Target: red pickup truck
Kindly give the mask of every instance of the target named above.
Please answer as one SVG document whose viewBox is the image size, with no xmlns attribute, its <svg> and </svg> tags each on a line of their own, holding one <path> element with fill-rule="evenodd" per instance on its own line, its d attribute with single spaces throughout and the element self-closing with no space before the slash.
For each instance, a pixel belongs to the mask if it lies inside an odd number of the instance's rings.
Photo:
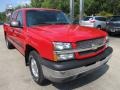
<svg viewBox="0 0 120 90">
<path fill-rule="evenodd" d="M 8 49 L 17 48 L 25 57 L 25 59 L 26 65 L 30 67 L 31 74 L 35 82 L 41 85 L 47 80 L 49 80 L 53 82 L 66 82 L 79 78 L 83 75 L 93 71 L 99 68 L 107 63 L 110 58 L 113 51 L 113 49 L 109 46 L 108 45 L 108 37 L 106 32 L 92 28 L 84 27 L 79 25 L 73 24 L 71 22 L 67 16 L 62 11 L 54 9 L 34 8 L 25 8 L 14 11 L 10 19 L 10 22 L 4 24 L 4 32 L 6 43 Z"/>
</svg>

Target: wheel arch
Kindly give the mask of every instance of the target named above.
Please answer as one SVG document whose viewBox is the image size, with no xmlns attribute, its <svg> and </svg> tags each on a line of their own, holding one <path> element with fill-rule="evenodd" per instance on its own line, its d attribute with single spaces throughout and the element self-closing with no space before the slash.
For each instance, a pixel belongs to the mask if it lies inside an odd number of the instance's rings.
<svg viewBox="0 0 120 90">
<path fill-rule="evenodd" d="M 6 35 L 7 35 L 5 31 L 4 32 L 4 36 L 6 40 Z"/>
<path fill-rule="evenodd" d="M 26 45 L 25 54 L 25 63 L 27 67 L 29 64 L 29 59 L 28 61 L 29 55 L 29 53 L 34 50 L 34 51 L 38 52 L 37 49 L 36 49 L 30 45 Z"/>
</svg>

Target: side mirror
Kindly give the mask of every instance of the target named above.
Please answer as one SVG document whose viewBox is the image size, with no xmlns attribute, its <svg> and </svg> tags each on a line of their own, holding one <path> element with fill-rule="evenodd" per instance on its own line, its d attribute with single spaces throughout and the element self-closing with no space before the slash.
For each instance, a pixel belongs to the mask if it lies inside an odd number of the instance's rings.
<svg viewBox="0 0 120 90">
<path fill-rule="evenodd" d="M 20 26 L 18 21 L 11 21 L 10 24 L 11 27 L 19 27 Z"/>
</svg>

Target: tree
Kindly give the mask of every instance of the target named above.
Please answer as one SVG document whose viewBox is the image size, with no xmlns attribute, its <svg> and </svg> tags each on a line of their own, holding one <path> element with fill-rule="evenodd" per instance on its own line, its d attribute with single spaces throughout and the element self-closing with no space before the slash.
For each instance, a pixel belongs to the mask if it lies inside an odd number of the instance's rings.
<svg viewBox="0 0 120 90">
<path fill-rule="evenodd" d="M 39 7 L 45 8 L 49 8 L 60 9 L 67 12 L 69 11 L 69 0 L 31 0 L 31 5 L 32 7 L 41 8 Z"/>
<path fill-rule="evenodd" d="M 102 13 L 102 14 L 105 13 L 103 14 L 107 13 L 111 13 L 116 15 L 120 14 L 120 0 L 84 0 L 85 4 L 84 7 L 85 5 L 84 11 L 85 9 L 85 14 L 88 15 L 93 15 L 91 14 L 96 15 Z M 36 7 L 51 8 L 60 9 L 64 11 L 65 13 L 69 13 L 69 1 L 71 0 L 31 0 L 31 5 L 32 7 Z M 79 0 L 75 0 L 75 16 L 78 16 L 79 14 Z"/>
<path fill-rule="evenodd" d="M 46 0 L 31 0 L 31 6 L 37 8 L 41 7 L 41 4 L 44 3 L 42 2 Z"/>
<path fill-rule="evenodd" d="M 6 16 L 4 12 L 3 12 L 1 12 L 0 15 L 0 23 L 1 21 L 4 22 L 6 18 Z"/>
</svg>

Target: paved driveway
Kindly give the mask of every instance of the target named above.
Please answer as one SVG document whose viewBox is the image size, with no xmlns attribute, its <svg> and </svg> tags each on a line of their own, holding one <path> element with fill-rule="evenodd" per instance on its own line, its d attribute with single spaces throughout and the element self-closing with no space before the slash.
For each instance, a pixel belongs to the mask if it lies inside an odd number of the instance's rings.
<svg viewBox="0 0 120 90">
<path fill-rule="evenodd" d="M 25 66 L 24 59 L 24 58 L 16 49 L 12 50 L 8 50 L 6 47 L 4 39 L 2 26 L 0 26 L 0 90 L 59 90 L 73 90 L 71 89 L 80 90 L 120 90 L 120 36 L 114 37 L 110 37 L 110 45 L 114 48 L 114 52 L 112 57 L 108 64 L 95 72 L 89 75 L 75 81 L 69 83 L 63 84 L 55 84 L 51 83 L 45 86 L 40 86 L 35 83 L 34 82 L 31 77 L 29 70 L 29 68 Z"/>
</svg>

